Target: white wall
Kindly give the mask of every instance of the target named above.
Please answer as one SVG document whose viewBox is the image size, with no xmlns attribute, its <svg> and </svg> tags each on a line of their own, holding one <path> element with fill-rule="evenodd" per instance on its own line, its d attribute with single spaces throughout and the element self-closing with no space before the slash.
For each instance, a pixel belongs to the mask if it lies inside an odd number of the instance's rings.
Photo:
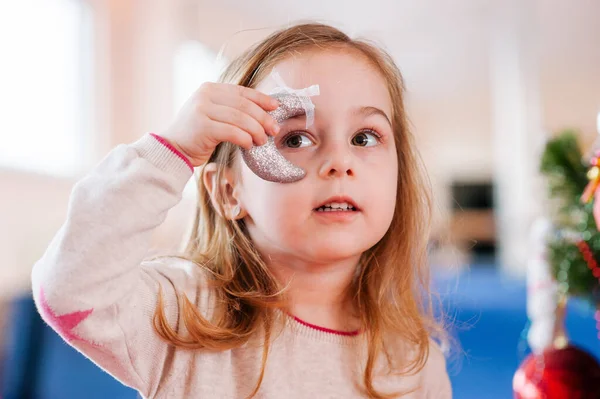
<svg viewBox="0 0 600 399">
<path fill-rule="evenodd" d="M 178 21 L 174 19 L 173 1 L 126 1 L 90 1 L 95 10 L 96 39 L 94 96 L 95 116 L 93 132 L 81 132 L 87 135 L 94 134 L 95 147 L 89 164 L 94 165 L 112 148 L 118 144 L 132 142 L 148 131 L 159 131 L 167 126 L 173 116 L 171 79 L 172 73 L 172 55 L 179 38 Z M 29 291 L 31 266 L 43 253 L 50 240 L 65 219 L 70 189 L 80 176 L 64 179 L 0 169 L 0 253 L 4 254 L 0 268 L 0 301 L 18 293 Z M 156 248 L 175 248 L 185 227 L 184 215 L 176 216 L 180 209 L 189 209 L 194 206 L 187 199 L 174 210 L 166 223 L 156 235 Z"/>
</svg>

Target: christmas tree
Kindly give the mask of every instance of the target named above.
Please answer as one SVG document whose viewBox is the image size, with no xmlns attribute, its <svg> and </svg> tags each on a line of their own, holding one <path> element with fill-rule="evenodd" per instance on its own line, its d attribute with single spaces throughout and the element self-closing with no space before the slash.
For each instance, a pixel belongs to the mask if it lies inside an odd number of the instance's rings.
<svg viewBox="0 0 600 399">
<path fill-rule="evenodd" d="M 596 261 L 600 256 L 600 233 L 594 217 L 593 194 L 600 180 L 600 173 L 595 155 L 586 161 L 578 143 L 576 131 L 564 131 L 547 143 L 541 159 L 541 171 L 547 179 L 549 197 L 552 207 L 551 218 L 555 229 L 548 240 L 548 258 L 554 277 L 558 283 L 560 292 L 564 295 L 581 297 L 595 307 L 600 306 L 600 269 Z"/>
<path fill-rule="evenodd" d="M 596 316 L 600 332 L 600 268 L 596 262 L 600 257 L 600 193 L 600 158 L 600 152 L 585 160 L 574 131 L 565 131 L 547 143 L 541 159 L 541 171 L 547 179 L 549 199 L 551 203 L 550 224 L 543 218 L 534 225 L 532 246 L 533 256 L 528 268 L 528 314 L 531 326 L 528 332 L 528 341 L 534 353 L 527 356 L 515 373 L 513 380 L 514 398 L 519 399 L 529 399 L 600 398 L 600 363 L 586 351 L 569 342 L 565 324 L 566 303 L 570 296 L 581 297 L 597 309 Z"/>
</svg>

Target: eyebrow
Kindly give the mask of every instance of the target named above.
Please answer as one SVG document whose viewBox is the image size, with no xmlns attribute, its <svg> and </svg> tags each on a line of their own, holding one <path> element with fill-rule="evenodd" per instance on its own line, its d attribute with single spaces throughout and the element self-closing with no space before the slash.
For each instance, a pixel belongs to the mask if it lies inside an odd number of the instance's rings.
<svg viewBox="0 0 600 399">
<path fill-rule="evenodd" d="M 391 127 L 392 125 L 390 119 L 385 112 L 380 109 L 376 107 L 370 106 L 364 106 L 357 109 L 358 113 L 365 115 L 363 116 L 379 115 L 383 116 Z"/>
</svg>

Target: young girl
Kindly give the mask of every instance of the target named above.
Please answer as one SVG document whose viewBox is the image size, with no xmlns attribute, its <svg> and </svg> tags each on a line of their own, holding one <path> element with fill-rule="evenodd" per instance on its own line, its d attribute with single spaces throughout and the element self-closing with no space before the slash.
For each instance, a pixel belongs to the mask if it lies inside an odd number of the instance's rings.
<svg viewBox="0 0 600 399">
<path fill-rule="evenodd" d="M 74 186 L 69 206 L 68 218 L 33 271 L 33 292 L 41 316 L 68 342 L 123 383 L 138 390 L 146 398 L 322 398 L 393 397 L 443 399 L 452 397 L 444 357 L 432 338 L 443 338 L 443 329 L 436 324 L 430 302 L 426 256 L 430 199 L 404 112 L 401 75 L 388 54 L 368 43 L 353 40 L 334 28 L 318 24 L 305 24 L 278 31 L 235 60 L 225 72 L 221 83 L 205 84 L 191 96 L 171 127 L 160 135 L 148 134 L 133 144 L 117 146 L 89 175 Z M 178 203 L 195 167 L 200 167 L 198 212 L 185 256 L 145 260 L 153 230 L 163 222 L 168 211 Z M 282 156 L 306 172 L 304 179 L 291 183 L 277 183 L 260 179 L 242 160 L 241 149 L 263 144 L 272 136 Z M 314 122 L 307 129 L 306 116 L 297 116 L 278 124 L 269 112 L 278 108 L 279 102 L 267 94 L 275 85 L 269 77 L 274 67 L 288 87 L 297 89 L 319 84 L 320 94 L 314 97 Z"/>
</svg>

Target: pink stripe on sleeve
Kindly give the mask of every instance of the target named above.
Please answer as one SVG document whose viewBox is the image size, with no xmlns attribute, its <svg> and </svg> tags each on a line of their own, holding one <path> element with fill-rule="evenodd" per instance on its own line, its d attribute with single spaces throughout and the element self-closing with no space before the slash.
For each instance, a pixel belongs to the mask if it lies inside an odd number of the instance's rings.
<svg viewBox="0 0 600 399">
<path fill-rule="evenodd" d="M 162 137 L 154 133 L 149 134 L 166 147 L 185 162 L 192 171 L 193 173 L 194 169 L 194 168 L 188 158 L 179 151 L 165 139 Z"/>
</svg>

